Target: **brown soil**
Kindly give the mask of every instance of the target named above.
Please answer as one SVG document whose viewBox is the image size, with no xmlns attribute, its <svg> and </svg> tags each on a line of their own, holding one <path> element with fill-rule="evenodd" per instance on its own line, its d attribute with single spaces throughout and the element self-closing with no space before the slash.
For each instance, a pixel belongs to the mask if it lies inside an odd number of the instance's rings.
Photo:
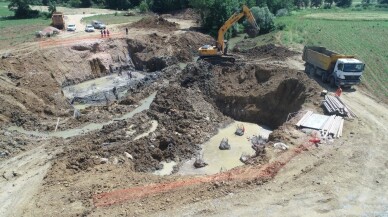
<svg viewBox="0 0 388 217">
<path fill-rule="evenodd" d="M 211 37 L 195 32 L 169 33 L 177 27 L 161 18 L 152 17 L 133 24 L 139 28 L 158 28 L 158 33 L 150 33 L 134 38 L 122 38 L 81 42 L 22 53 L 17 52 L 0 59 L 0 97 L 2 101 L 0 107 L 1 135 L 0 150 L 1 166 L 0 210 L 11 216 L 25 215 L 30 216 L 104 216 L 175 215 L 186 212 L 180 207 L 200 204 L 201 207 L 188 208 L 188 215 L 200 215 L 205 216 L 218 213 L 248 215 L 240 210 L 257 208 L 257 204 L 239 203 L 247 198 L 266 202 L 277 211 L 279 205 L 286 206 L 298 214 L 299 207 L 283 201 L 283 192 L 290 201 L 296 197 L 308 204 L 317 202 L 304 194 L 317 191 L 319 199 L 332 189 L 328 182 L 333 183 L 333 175 L 338 170 L 342 172 L 335 175 L 342 182 L 335 183 L 350 189 L 357 188 L 365 196 L 387 177 L 382 171 L 388 164 L 385 159 L 384 138 L 386 108 L 373 102 L 359 93 L 344 93 L 346 102 L 365 112 L 360 115 L 362 119 L 348 123 L 355 131 L 349 128 L 344 131 L 345 138 L 337 141 L 341 146 L 314 146 L 308 142 L 310 137 L 296 129 L 292 124 L 296 122 L 300 114 L 286 123 L 287 114 L 308 108 L 320 112 L 319 104 L 321 87 L 301 71 L 286 66 L 288 60 L 299 62 L 300 54 L 284 47 L 271 44 L 246 50 L 233 50 L 238 58 L 235 64 L 210 64 L 204 61 L 192 62 L 198 47 L 211 41 Z M 252 165 L 244 166 L 212 176 L 177 176 L 160 177 L 149 173 L 162 168 L 161 161 L 175 161 L 179 163 L 198 155 L 201 144 L 208 140 L 220 127 L 230 123 L 232 119 L 263 124 L 275 128 L 264 151 L 251 161 Z M 68 101 L 61 92 L 62 87 L 103 76 L 120 68 L 141 70 L 145 73 L 160 71 L 161 79 L 139 85 L 128 91 L 128 95 L 121 100 L 107 105 L 86 109 L 78 120 L 72 118 L 73 110 Z M 32 130 L 53 130 L 58 116 L 62 121 L 59 129 L 67 129 L 93 122 L 109 120 L 135 108 L 139 101 L 156 91 L 156 96 L 149 109 L 137 114 L 132 118 L 113 122 L 99 130 L 66 139 L 36 137 L 7 131 L 7 126 L 15 125 Z M 289 151 L 274 150 L 273 145 L 277 140 L 291 145 Z M 334 201 L 328 208 L 318 209 L 318 213 L 327 213 L 345 205 Z M 149 135 L 136 140 L 135 137 L 149 130 L 154 120 L 158 122 L 156 130 Z M 226 205 L 212 207 L 208 205 L 222 197 Z M 264 199 L 275 193 L 278 198 L 272 203 Z M 227 201 L 234 193 L 245 196 L 238 199 Z M 352 170 L 366 166 L 360 179 L 358 172 Z M 376 150 L 365 148 L 367 143 L 373 143 Z M 346 147 L 345 142 L 349 142 L 356 150 Z M 366 138 L 353 138 L 355 132 Z M 358 180 L 352 185 L 342 184 Z M 267 188 L 276 190 L 268 194 Z M 258 196 L 251 191 L 261 191 Z M 347 174 L 346 178 L 340 178 L 342 174 Z M 383 193 L 387 189 L 380 185 Z"/>
<path fill-rule="evenodd" d="M 134 28 L 138 28 L 157 29 L 163 31 L 174 31 L 178 29 L 178 24 L 176 23 L 170 22 L 160 16 L 154 16 L 150 17 L 146 17 L 134 23 L 130 24 L 131 25 L 128 27 Z"/>
<path fill-rule="evenodd" d="M 261 45 L 263 46 L 257 46 L 243 50 L 240 50 L 238 43 L 234 48 L 233 51 L 241 54 L 251 59 L 264 58 L 269 57 L 274 58 L 278 60 L 283 60 L 283 61 L 287 58 L 295 55 L 299 55 L 301 53 L 293 51 L 284 47 L 277 45 L 270 43 L 272 44 Z"/>
<path fill-rule="evenodd" d="M 170 13 L 172 14 L 166 14 L 160 15 L 164 18 L 171 18 L 187 20 L 194 20 L 199 21 L 200 19 L 200 15 L 197 13 L 196 13 L 194 9 L 189 8 L 187 9 L 180 10 Z"/>
</svg>

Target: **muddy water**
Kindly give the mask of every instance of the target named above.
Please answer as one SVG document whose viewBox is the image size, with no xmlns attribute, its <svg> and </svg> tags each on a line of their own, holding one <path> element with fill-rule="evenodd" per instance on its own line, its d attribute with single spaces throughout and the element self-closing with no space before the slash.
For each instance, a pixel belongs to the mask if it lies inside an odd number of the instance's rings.
<svg viewBox="0 0 388 217">
<path fill-rule="evenodd" d="M 133 110 L 134 111 L 129 112 L 118 118 L 102 123 L 90 123 L 82 127 L 78 128 L 71 129 L 63 131 L 49 132 L 27 131 L 20 127 L 14 126 L 7 129 L 11 131 L 16 131 L 24 134 L 45 137 L 58 137 L 67 138 L 80 135 L 96 130 L 100 130 L 105 125 L 110 124 L 117 120 L 122 120 L 126 119 L 131 118 L 136 114 L 148 109 L 149 109 L 150 105 L 155 97 L 156 96 L 156 92 L 155 92 L 146 98 L 141 101 L 140 100 L 140 105 Z"/>
<path fill-rule="evenodd" d="M 146 137 L 151 133 L 155 131 L 157 129 L 158 123 L 156 120 L 152 120 L 151 123 L 151 128 L 147 131 L 135 137 L 134 140 L 137 140 L 141 138 Z"/>
<path fill-rule="evenodd" d="M 178 164 L 176 162 L 172 161 L 168 163 L 164 161 L 162 161 L 161 164 L 163 164 L 163 169 L 159 170 L 156 170 L 153 174 L 162 176 L 166 175 L 170 175 L 172 173 L 173 169 L 174 166 Z"/>
<path fill-rule="evenodd" d="M 251 141 L 248 139 L 254 135 L 260 135 L 267 138 L 272 131 L 255 124 L 237 121 L 224 128 L 220 129 L 218 133 L 214 136 L 207 142 L 203 144 L 201 154 L 205 162 L 209 164 L 208 166 L 198 169 L 194 168 L 193 164 L 195 159 L 185 162 L 180 169 L 178 173 L 184 175 L 207 174 L 213 174 L 217 173 L 221 171 L 229 170 L 235 167 L 243 165 L 243 163 L 239 160 L 242 154 L 247 154 L 251 155 L 254 154 L 254 150 L 251 147 Z M 227 138 L 231 147 L 231 150 L 220 150 L 219 145 L 223 138 Z M 238 136 L 234 134 L 239 124 L 243 124 L 245 128 L 245 134 L 242 136 Z"/>
</svg>

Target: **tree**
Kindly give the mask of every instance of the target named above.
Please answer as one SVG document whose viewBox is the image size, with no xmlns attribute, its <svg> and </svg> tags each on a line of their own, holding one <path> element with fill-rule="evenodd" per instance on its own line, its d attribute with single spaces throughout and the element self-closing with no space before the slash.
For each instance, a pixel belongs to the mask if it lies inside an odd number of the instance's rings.
<svg viewBox="0 0 388 217">
<path fill-rule="evenodd" d="M 54 12 L 56 12 L 56 6 L 55 2 L 53 3 L 50 2 L 48 8 L 48 10 L 51 16 Z"/>
<path fill-rule="evenodd" d="M 326 7 L 331 8 L 333 3 L 334 3 L 334 0 L 324 0 Z"/>
<path fill-rule="evenodd" d="M 10 10 L 14 11 L 14 17 L 17 18 L 34 18 L 39 16 L 39 11 L 35 10 L 32 10 L 29 5 L 29 0 L 11 0 L 10 4 L 8 6 L 9 10 Z"/>
<path fill-rule="evenodd" d="M 130 8 L 131 4 L 129 0 L 106 0 L 106 6 L 111 9 L 128 10 L 126 9 Z"/>
<path fill-rule="evenodd" d="M 311 0 L 311 7 L 320 7 L 322 5 L 323 1 L 324 0 Z"/>
<path fill-rule="evenodd" d="M 352 0 L 334 0 L 336 4 L 336 6 L 341 7 L 350 7 L 352 4 Z"/>
<path fill-rule="evenodd" d="M 379 0 L 379 2 L 378 0 L 379 4 L 388 4 L 388 0 Z"/>
<path fill-rule="evenodd" d="M 90 0 L 81 0 L 81 2 L 80 6 L 83 7 L 87 8 L 92 6 L 92 1 Z"/>
<path fill-rule="evenodd" d="M 146 1 L 144 0 L 140 3 L 139 8 L 140 12 L 143 13 L 147 12 L 149 9 L 149 7 Z"/>
<path fill-rule="evenodd" d="M 251 10 L 255 18 L 257 23 L 260 28 L 260 34 L 264 34 L 269 32 L 273 30 L 274 28 L 274 16 L 270 11 L 268 7 L 252 7 Z"/>
<path fill-rule="evenodd" d="M 177 10 L 185 8 L 189 5 L 189 0 L 153 0 L 152 4 L 149 5 L 151 10 L 154 12 L 161 13 Z"/>
</svg>

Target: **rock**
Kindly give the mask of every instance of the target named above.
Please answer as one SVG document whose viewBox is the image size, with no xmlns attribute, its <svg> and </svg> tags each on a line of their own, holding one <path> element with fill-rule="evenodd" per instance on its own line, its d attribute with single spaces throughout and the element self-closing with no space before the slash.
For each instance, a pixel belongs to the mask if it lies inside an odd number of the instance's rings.
<svg viewBox="0 0 388 217">
<path fill-rule="evenodd" d="M 124 155 L 129 159 L 133 160 L 133 156 L 127 152 L 124 152 Z"/>
<path fill-rule="evenodd" d="M 287 144 L 281 143 L 275 143 L 274 146 L 274 148 L 282 150 L 286 150 L 289 149 L 289 146 L 285 145 Z"/>
<path fill-rule="evenodd" d="M 104 164 L 108 163 L 109 159 L 107 158 L 100 158 L 100 164 Z"/>
<path fill-rule="evenodd" d="M 119 161 L 117 157 L 114 157 L 113 162 L 112 162 L 114 165 L 118 164 Z"/>
</svg>

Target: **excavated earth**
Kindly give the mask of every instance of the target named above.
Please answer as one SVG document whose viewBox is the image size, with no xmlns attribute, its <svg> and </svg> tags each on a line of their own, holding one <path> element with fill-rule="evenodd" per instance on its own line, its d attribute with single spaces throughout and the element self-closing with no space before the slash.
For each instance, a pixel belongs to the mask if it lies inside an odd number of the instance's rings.
<svg viewBox="0 0 388 217">
<path fill-rule="evenodd" d="M 44 178 L 44 185 L 34 201 L 34 206 L 45 208 L 33 211 L 37 216 L 54 215 L 72 215 L 103 214 L 93 206 L 92 195 L 113 190 L 169 180 L 179 180 L 180 176 L 159 177 L 149 173 L 163 168 L 161 161 L 182 162 L 198 155 L 202 145 L 220 128 L 236 120 L 265 125 L 275 130 L 270 137 L 271 142 L 278 141 L 294 143 L 285 123 L 289 113 L 296 112 L 306 107 L 318 109 L 312 102 L 319 101 L 319 86 L 302 72 L 277 64 L 271 64 L 271 61 L 282 61 L 300 54 L 275 45 L 269 45 L 236 52 L 239 57 L 235 64 L 219 64 L 213 65 L 204 61 L 192 62 L 198 46 L 212 42 L 211 37 L 191 31 L 177 35 L 159 34 L 153 33 L 137 39 L 113 39 L 83 43 L 71 46 L 55 47 L 23 54 L 17 53 L 0 60 L 0 68 L 5 69 L 0 76 L 0 122 L 4 139 L 0 144 L 0 149 L 3 159 L 9 158 L 21 152 L 31 149 L 47 139 L 51 145 L 46 149 L 51 150 L 58 149 L 53 157 L 52 165 Z M 73 119 L 74 109 L 62 92 L 63 87 L 118 72 L 121 70 L 136 70 L 145 73 L 157 73 L 161 75 L 149 82 L 140 82 L 129 91 L 126 96 L 118 100 L 112 99 L 107 105 L 93 106 L 83 111 L 79 119 Z M 139 113 L 130 119 L 118 120 L 106 125 L 102 129 L 66 139 L 32 136 L 6 130 L 8 126 L 18 126 L 28 130 L 51 131 L 55 129 L 57 118 L 61 119 L 59 130 L 75 128 L 91 122 L 100 123 L 119 117 L 126 112 L 134 110 L 142 100 L 155 92 L 156 95 L 149 109 Z M 142 207 L 140 214 L 145 214 L 172 201 L 157 196 L 147 200 L 143 199 L 127 205 L 126 208 L 115 206 L 115 214 L 138 215 L 138 207 Z M 209 186 L 202 188 L 197 186 L 186 190 L 194 199 L 201 195 L 212 197 L 223 193 Z M 153 17 L 151 21 L 143 20 L 131 25 L 141 28 L 156 22 L 157 26 L 166 25 L 164 29 L 175 28 L 175 24 L 167 23 L 160 17 Z M 190 199 L 184 198 L 185 192 L 178 191 L 174 193 L 165 193 L 175 198 L 176 203 L 188 203 Z M 136 138 L 152 127 L 152 121 L 157 121 L 158 125 L 155 131 L 144 137 Z M 245 186 L 246 183 L 236 183 L 226 189 Z M 245 60 L 269 60 L 260 64 Z M 180 168 L 174 167 L 175 172 Z"/>
</svg>

